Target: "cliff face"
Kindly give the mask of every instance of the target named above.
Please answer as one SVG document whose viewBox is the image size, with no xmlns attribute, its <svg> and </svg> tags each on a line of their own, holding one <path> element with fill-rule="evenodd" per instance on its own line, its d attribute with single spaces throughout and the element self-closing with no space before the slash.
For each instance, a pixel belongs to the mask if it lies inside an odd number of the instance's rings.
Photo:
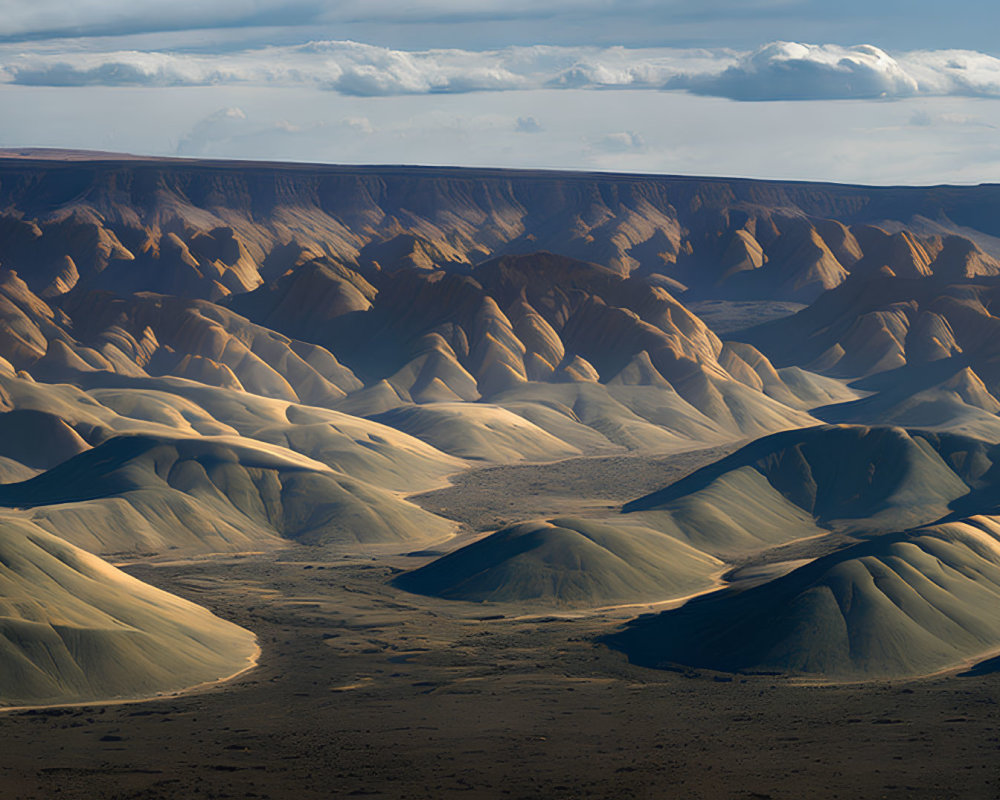
<svg viewBox="0 0 1000 800">
<path fill-rule="evenodd" d="M 0 262 L 15 270 L 31 262 L 31 289 L 54 297 L 81 283 L 89 287 L 157 291 L 212 299 L 252 289 L 303 262 L 322 256 L 371 269 L 458 267 L 500 255 L 547 251 L 602 265 L 620 274 L 660 272 L 699 290 L 727 296 L 782 297 L 809 300 L 840 282 L 856 267 L 904 274 L 944 268 L 975 273 L 1000 271 L 1000 267 L 968 238 L 969 231 L 998 235 L 1000 223 L 990 210 L 1000 205 L 1000 187 L 877 188 L 738 180 L 430 168 L 342 167 L 211 162 L 57 162 L 16 160 L 0 162 Z M 942 229 L 926 235 L 898 231 L 915 220 L 935 220 Z M 893 230 L 871 228 L 888 222 Z"/>
</svg>

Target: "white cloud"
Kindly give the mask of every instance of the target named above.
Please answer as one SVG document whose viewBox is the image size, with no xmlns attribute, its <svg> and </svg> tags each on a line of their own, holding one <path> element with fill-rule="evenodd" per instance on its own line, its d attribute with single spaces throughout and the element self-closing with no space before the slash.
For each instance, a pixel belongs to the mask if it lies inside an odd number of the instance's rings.
<svg viewBox="0 0 1000 800">
<path fill-rule="evenodd" d="M 197 122 L 191 130 L 180 139 L 176 151 L 178 155 L 189 156 L 203 155 L 209 147 L 221 141 L 230 141 L 244 130 L 247 114 L 242 108 L 234 106 L 220 109 Z"/>
<path fill-rule="evenodd" d="M 343 125 L 351 131 L 362 134 L 369 135 L 376 133 L 376 128 L 367 117 L 350 117 L 343 120 Z"/>
<path fill-rule="evenodd" d="M 851 47 L 775 42 L 751 52 L 671 48 L 575 47 L 533 46 L 481 51 L 453 49 L 405 51 L 348 41 L 324 41 L 208 55 L 135 50 L 107 52 L 42 49 L 29 51 L 0 48 L 0 82 L 31 86 L 126 86 L 159 87 L 237 85 L 325 89 L 345 96 L 366 97 L 555 89 L 598 89 L 675 90 L 747 101 L 899 98 L 915 96 L 961 96 L 1000 97 L 1000 59 L 973 51 L 916 51 L 893 55 L 869 44 Z"/>
<path fill-rule="evenodd" d="M 525 116 L 523 117 L 518 117 L 515 123 L 515 131 L 519 133 L 541 133 L 544 129 L 534 116 Z"/>
<path fill-rule="evenodd" d="M 17 53 L 6 57 L 0 51 L 0 73 L 6 81 L 22 85 L 49 86 L 118 85 L 162 86 L 232 84 L 320 86 L 350 96 L 390 96 L 394 95 L 530 89 L 549 85 L 564 88 L 630 87 L 659 88 L 665 80 L 685 69 L 703 69 L 718 65 L 720 57 L 703 51 L 677 50 L 628 50 L 620 47 L 606 48 L 513 47 L 490 51 L 444 50 L 404 51 L 347 41 L 328 41 L 213 55 L 132 51 L 106 52 Z"/>
<path fill-rule="evenodd" d="M 668 82 L 668 87 L 686 89 L 695 93 L 752 101 L 773 100 L 846 99 L 911 96 L 920 90 L 919 82 L 894 59 L 882 50 L 869 45 L 850 47 L 776 42 L 741 57 L 737 63 L 717 73 L 689 74 L 677 77 Z"/>
<path fill-rule="evenodd" d="M 595 144 L 596 149 L 609 153 L 625 153 L 639 151 L 646 149 L 646 143 L 643 137 L 639 134 L 633 131 L 627 131 L 608 134 L 600 138 Z"/>
<path fill-rule="evenodd" d="M 668 87 L 686 89 L 695 93 L 741 100 L 781 100 L 895 98 L 919 95 L 946 96 L 1000 96 L 1000 59 L 978 52 L 953 50 L 909 52 L 893 56 L 872 45 L 849 47 L 776 42 L 740 57 L 737 63 L 719 72 L 689 73 L 670 79 Z"/>
<path fill-rule="evenodd" d="M 959 50 L 941 50 L 937 51 L 916 51 L 902 55 L 898 60 L 900 64 L 917 82 L 921 93 L 940 95 L 982 96 L 1000 96 L 1000 59 L 978 52 Z"/>
</svg>

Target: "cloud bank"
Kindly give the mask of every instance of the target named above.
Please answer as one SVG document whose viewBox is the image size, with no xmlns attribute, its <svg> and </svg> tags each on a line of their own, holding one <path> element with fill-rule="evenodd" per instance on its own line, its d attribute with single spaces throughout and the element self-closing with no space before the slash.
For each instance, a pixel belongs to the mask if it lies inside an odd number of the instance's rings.
<svg viewBox="0 0 1000 800">
<path fill-rule="evenodd" d="M 924 96 L 1000 97 L 1000 59 L 979 52 L 958 50 L 914 51 L 893 55 L 869 44 L 851 47 L 775 42 L 750 52 L 661 48 L 635 49 L 622 48 L 533 46 L 481 51 L 451 49 L 404 51 L 347 41 L 325 41 L 212 55 L 139 51 L 91 52 L 0 52 L 0 82 L 29 86 L 142 86 L 149 87 L 235 85 L 320 88 L 348 96 L 363 97 L 551 89 L 596 89 L 672 90 L 742 101 L 775 101 L 897 98 Z"/>
</svg>

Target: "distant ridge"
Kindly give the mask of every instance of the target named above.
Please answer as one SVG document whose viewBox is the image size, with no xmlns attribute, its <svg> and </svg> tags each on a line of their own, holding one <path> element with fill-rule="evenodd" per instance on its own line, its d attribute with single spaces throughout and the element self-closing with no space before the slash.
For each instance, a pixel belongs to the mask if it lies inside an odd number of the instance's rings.
<svg viewBox="0 0 1000 800">
<path fill-rule="evenodd" d="M 148 160 L 149 157 L 127 153 L 112 151 L 65 149 L 60 148 L 27 147 L 23 148 L 0 148 L 0 159 L 15 159 L 65 161 L 121 161 Z M 170 161 L 181 161 L 189 159 L 164 157 L 158 157 L 159 160 Z"/>
<path fill-rule="evenodd" d="M 369 164 L 365 163 L 347 164 L 334 162 L 282 160 L 156 155 L 97 150 L 50 147 L 0 147 L 0 160 L 17 159 L 62 162 L 90 161 L 125 162 L 139 161 L 149 164 L 192 164 L 208 167 L 255 167 L 294 170 L 325 170 L 343 172 L 384 172 L 388 174 L 399 172 L 452 175 L 464 173 L 471 177 L 493 175 L 555 177 L 560 176 L 585 179 L 602 178 L 627 181 L 656 179 L 669 181 L 738 184 L 756 184 L 864 189 L 894 191 L 929 191 L 994 187 L 1000 184 L 989 182 L 953 184 L 906 184 L 882 185 L 819 180 L 754 177 L 740 177 L 632 171 L 562 169 L 558 168 L 468 166 L 424 164 Z"/>
</svg>

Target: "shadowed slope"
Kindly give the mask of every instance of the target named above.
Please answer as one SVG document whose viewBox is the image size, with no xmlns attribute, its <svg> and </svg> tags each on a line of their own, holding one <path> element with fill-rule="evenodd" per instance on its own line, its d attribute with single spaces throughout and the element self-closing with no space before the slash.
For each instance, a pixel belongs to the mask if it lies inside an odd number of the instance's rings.
<svg viewBox="0 0 1000 800">
<path fill-rule="evenodd" d="M 965 520 L 880 537 L 817 560 L 767 584 L 742 591 L 726 590 L 691 601 L 681 608 L 631 623 L 628 629 L 606 640 L 638 663 L 655 666 L 673 663 L 729 671 L 778 670 L 846 680 L 913 676 L 929 673 L 983 657 L 1000 645 L 1000 518 L 972 517 Z"/>
<path fill-rule="evenodd" d="M 834 529 L 859 533 L 930 523 L 948 514 L 954 502 L 985 482 L 993 486 L 995 449 L 981 441 L 955 435 L 855 426 L 822 426 L 768 436 L 662 490 L 626 504 L 622 510 L 643 519 L 644 523 L 678 536 L 713 553 L 746 551 Z"/>
<path fill-rule="evenodd" d="M 0 520 L 0 706 L 61 703 L 141 697 L 163 692 L 175 691 L 230 676 L 251 665 L 257 651 L 255 636 L 200 607 L 136 580 L 96 558 L 22 520 Z"/>
</svg>

